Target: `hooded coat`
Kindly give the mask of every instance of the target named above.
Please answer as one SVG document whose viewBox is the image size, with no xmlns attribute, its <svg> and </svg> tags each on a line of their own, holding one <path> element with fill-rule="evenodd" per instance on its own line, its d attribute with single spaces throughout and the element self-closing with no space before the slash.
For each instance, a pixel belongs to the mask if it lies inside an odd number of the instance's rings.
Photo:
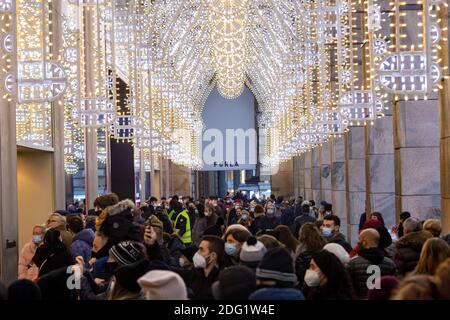
<svg viewBox="0 0 450 320">
<path fill-rule="evenodd" d="M 39 273 L 38 276 L 41 277 L 46 274 L 58 269 L 72 265 L 74 262 L 71 255 L 63 243 L 64 242 L 60 242 L 51 246 L 44 244 L 37 248 L 36 252 L 33 258 L 33 261 L 39 269 Z"/>
<path fill-rule="evenodd" d="M 408 233 L 399 239 L 396 243 L 396 247 L 397 251 L 394 258 L 394 261 L 397 265 L 399 269 L 399 273 L 402 275 L 406 275 L 406 273 L 413 271 L 417 264 L 419 260 L 423 245 L 426 240 L 433 237 L 431 233 L 424 230 Z"/>
<path fill-rule="evenodd" d="M 91 258 L 92 246 L 95 235 L 91 229 L 83 229 L 73 237 L 73 241 L 71 245 L 71 252 L 73 260 L 78 256 L 82 256 L 87 266 L 89 261 Z"/>
<path fill-rule="evenodd" d="M 380 276 L 389 276 L 387 275 L 395 276 L 397 273 L 397 267 L 393 261 L 385 256 L 383 249 L 379 248 L 371 248 L 365 249 L 359 251 L 357 256 L 350 260 L 347 266 L 347 270 L 351 279 L 357 298 L 362 299 L 366 299 L 368 290 L 367 281 L 370 276 L 374 275 L 374 272 L 369 269 L 370 266 L 378 266 L 381 272 Z"/>
</svg>

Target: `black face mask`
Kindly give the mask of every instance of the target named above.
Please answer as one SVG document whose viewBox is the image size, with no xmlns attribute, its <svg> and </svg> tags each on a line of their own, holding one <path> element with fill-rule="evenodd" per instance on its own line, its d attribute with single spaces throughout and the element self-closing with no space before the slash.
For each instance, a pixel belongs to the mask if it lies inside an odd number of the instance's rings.
<svg viewBox="0 0 450 320">
<path fill-rule="evenodd" d="M 105 273 L 107 273 L 111 275 L 114 274 L 115 271 L 119 266 L 117 262 L 107 262 L 105 266 Z"/>
</svg>

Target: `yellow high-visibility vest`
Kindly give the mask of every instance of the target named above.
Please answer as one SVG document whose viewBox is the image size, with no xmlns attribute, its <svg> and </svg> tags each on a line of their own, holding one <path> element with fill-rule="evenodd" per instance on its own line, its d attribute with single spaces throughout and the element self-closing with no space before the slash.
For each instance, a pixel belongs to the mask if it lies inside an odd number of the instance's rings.
<svg viewBox="0 0 450 320">
<path fill-rule="evenodd" d="M 174 223 L 174 231 L 177 235 L 179 233 L 180 229 L 176 229 L 176 227 L 178 220 L 180 217 L 184 217 L 186 220 L 186 230 L 184 234 L 179 236 L 181 237 L 181 239 L 184 244 L 188 244 L 192 243 L 191 229 L 191 225 L 189 216 L 185 210 L 182 210 L 177 216 Z"/>
</svg>

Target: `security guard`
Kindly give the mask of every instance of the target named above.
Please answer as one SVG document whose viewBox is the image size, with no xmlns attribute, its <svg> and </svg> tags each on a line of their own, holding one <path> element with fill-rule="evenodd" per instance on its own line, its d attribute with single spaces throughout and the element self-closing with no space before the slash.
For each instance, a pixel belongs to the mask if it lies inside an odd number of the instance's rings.
<svg viewBox="0 0 450 320">
<path fill-rule="evenodd" d="M 178 207 L 174 208 L 174 209 L 177 214 L 174 223 L 174 233 L 176 233 L 181 239 L 183 243 L 187 246 L 191 244 L 192 242 L 191 223 L 190 218 L 187 212 L 182 207 L 180 203 Z"/>
</svg>

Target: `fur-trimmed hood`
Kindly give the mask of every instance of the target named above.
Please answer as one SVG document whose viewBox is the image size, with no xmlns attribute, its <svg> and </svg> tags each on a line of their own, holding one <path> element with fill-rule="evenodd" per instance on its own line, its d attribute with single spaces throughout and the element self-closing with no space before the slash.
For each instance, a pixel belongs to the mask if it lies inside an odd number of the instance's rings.
<svg viewBox="0 0 450 320">
<path fill-rule="evenodd" d="M 433 237 L 433 235 L 429 232 L 424 230 L 420 230 L 422 231 L 412 232 L 407 234 L 400 238 L 396 243 L 396 245 L 397 249 L 404 248 L 409 248 L 413 249 L 417 251 L 421 251 L 421 249 L 426 240 Z"/>
<path fill-rule="evenodd" d="M 126 199 L 121 201 L 115 205 L 110 206 L 106 208 L 107 211 L 109 216 L 112 216 L 118 214 L 127 210 L 131 210 L 135 208 L 136 207 L 134 203 L 130 199 Z"/>
<path fill-rule="evenodd" d="M 108 207 L 104 209 L 100 215 L 96 220 L 96 230 L 99 231 L 106 219 L 107 221 L 108 217 L 110 217 L 115 216 L 123 212 L 128 211 L 130 212 L 130 217 L 132 217 L 131 214 L 131 210 L 135 208 L 135 204 L 129 199 L 125 200 L 121 201 L 114 205 Z"/>
</svg>

